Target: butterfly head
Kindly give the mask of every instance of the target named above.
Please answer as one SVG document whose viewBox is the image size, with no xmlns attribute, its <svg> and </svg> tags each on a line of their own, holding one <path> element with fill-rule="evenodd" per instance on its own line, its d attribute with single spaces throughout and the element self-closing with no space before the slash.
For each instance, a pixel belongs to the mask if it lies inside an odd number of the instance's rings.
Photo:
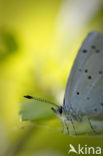
<svg viewBox="0 0 103 156">
<path fill-rule="evenodd" d="M 55 114 L 61 118 L 63 115 L 64 117 L 64 110 L 63 106 L 58 106 L 58 108 L 56 109 L 52 107 L 51 109 Z"/>
<path fill-rule="evenodd" d="M 66 110 L 64 106 L 58 106 L 58 108 L 56 109 L 52 107 L 53 108 L 51 108 L 54 113 L 63 121 L 65 121 L 70 120 L 71 116 L 70 118 L 71 114 L 72 116 L 71 112 Z"/>
</svg>

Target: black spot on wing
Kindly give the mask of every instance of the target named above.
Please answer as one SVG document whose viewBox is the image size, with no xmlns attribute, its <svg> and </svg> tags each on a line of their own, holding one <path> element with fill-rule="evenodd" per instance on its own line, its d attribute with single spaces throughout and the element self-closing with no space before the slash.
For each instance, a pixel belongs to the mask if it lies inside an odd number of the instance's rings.
<svg viewBox="0 0 103 156">
<path fill-rule="evenodd" d="M 96 49 L 96 53 L 99 53 L 101 51 L 98 49 Z"/>
<path fill-rule="evenodd" d="M 85 69 L 85 73 L 89 72 L 88 71 L 88 69 Z"/>
<path fill-rule="evenodd" d="M 101 70 L 100 69 L 99 74 L 103 74 L 103 71 Z"/>
<path fill-rule="evenodd" d="M 90 100 L 90 97 L 87 97 L 87 100 Z"/>
<path fill-rule="evenodd" d="M 103 103 L 101 103 L 101 106 L 103 106 Z"/>
<path fill-rule="evenodd" d="M 84 53 L 87 53 L 87 50 L 85 49 L 84 48 L 82 52 Z"/>
<path fill-rule="evenodd" d="M 78 90 L 76 93 L 78 96 L 80 94 Z"/>
<path fill-rule="evenodd" d="M 97 108 L 95 108 L 94 110 L 96 113 L 97 109 Z"/>
<path fill-rule="evenodd" d="M 89 74 L 88 79 L 92 79 L 92 76 L 90 75 Z"/>
<path fill-rule="evenodd" d="M 96 46 L 94 45 L 91 46 L 92 49 L 96 49 Z"/>
</svg>

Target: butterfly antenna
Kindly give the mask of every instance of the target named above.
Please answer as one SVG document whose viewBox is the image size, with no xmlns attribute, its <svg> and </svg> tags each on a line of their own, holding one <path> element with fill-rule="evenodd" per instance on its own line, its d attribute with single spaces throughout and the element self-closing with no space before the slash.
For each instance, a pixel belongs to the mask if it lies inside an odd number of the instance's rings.
<svg viewBox="0 0 103 156">
<path fill-rule="evenodd" d="M 56 106 L 58 108 L 60 107 L 56 104 L 47 100 L 40 98 L 35 97 L 28 95 L 23 96 L 28 99 L 34 99 L 34 100 L 46 103 Z"/>
</svg>

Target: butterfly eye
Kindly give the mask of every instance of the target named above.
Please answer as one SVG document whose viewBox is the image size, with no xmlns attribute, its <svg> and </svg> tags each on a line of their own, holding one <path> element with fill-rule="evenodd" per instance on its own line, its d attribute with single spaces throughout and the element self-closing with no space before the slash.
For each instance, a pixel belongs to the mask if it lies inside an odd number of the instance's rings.
<svg viewBox="0 0 103 156">
<path fill-rule="evenodd" d="M 62 114 L 62 107 L 59 108 L 59 113 Z"/>
</svg>

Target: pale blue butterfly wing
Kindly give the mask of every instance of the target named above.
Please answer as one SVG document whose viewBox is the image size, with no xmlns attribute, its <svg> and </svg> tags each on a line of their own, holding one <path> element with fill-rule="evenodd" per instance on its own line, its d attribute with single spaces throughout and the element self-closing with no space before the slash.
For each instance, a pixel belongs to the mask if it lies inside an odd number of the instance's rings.
<svg viewBox="0 0 103 156">
<path fill-rule="evenodd" d="M 66 110 L 70 110 L 71 109 L 77 113 L 81 113 L 88 117 L 93 118 L 97 120 L 103 119 L 103 35 L 97 32 L 91 32 L 86 38 L 78 53 L 73 65 L 70 75 L 68 79 L 65 94 L 64 98 L 65 104 L 64 102 L 64 107 L 66 107 Z"/>
</svg>

